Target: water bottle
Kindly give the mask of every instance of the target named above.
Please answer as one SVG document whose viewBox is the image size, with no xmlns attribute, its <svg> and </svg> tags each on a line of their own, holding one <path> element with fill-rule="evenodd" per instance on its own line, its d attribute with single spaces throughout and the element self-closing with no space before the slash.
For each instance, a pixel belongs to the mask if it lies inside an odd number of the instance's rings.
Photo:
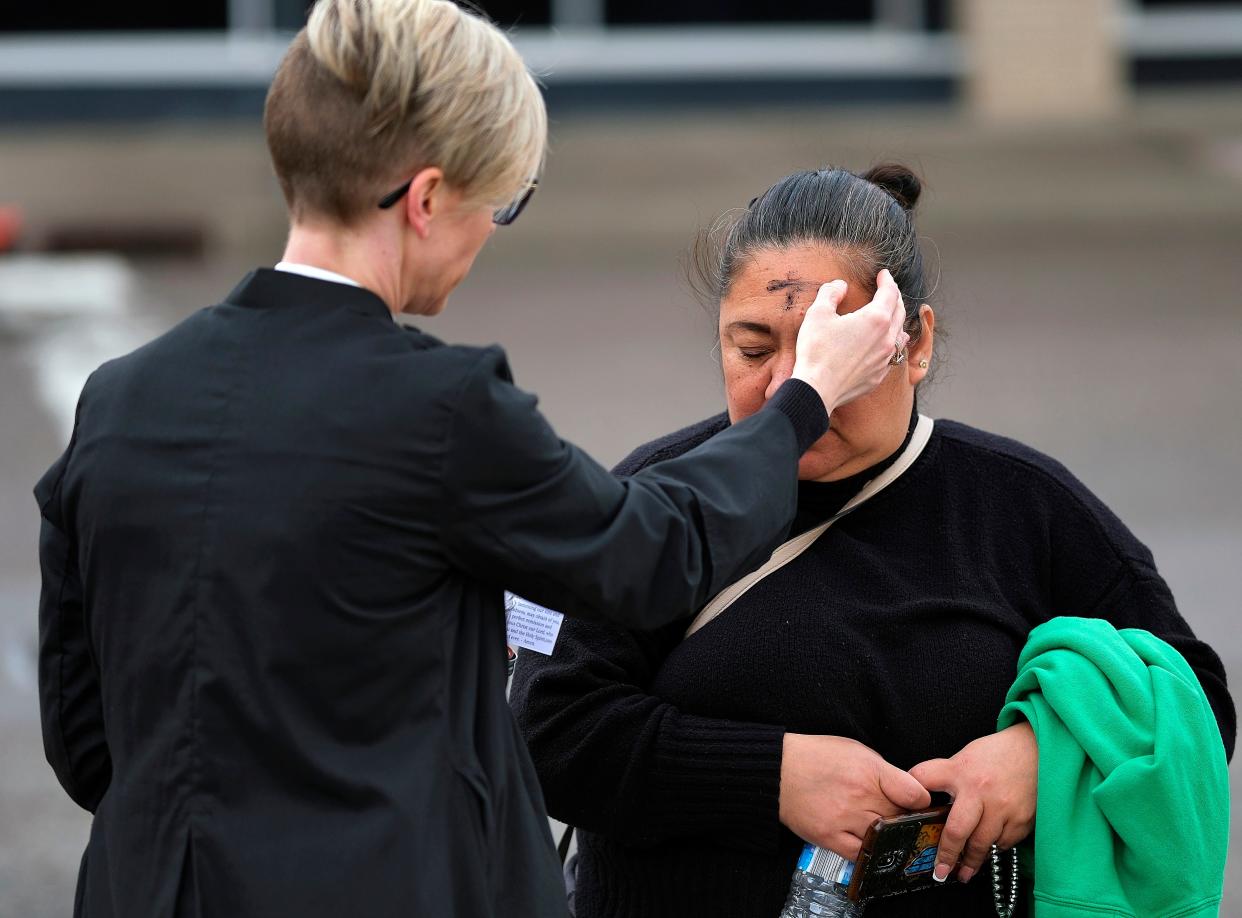
<svg viewBox="0 0 1242 918">
<path fill-rule="evenodd" d="M 807 843 L 804 847 L 793 876 L 789 893 L 779 918 L 859 918 L 863 913 L 863 903 L 850 901 L 846 894 L 854 867 L 852 862 L 829 850 Z"/>
</svg>

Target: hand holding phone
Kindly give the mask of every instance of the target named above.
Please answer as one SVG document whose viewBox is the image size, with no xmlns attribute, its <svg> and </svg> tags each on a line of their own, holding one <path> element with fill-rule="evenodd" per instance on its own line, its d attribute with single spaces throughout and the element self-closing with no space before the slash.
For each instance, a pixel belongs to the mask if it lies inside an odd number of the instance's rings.
<svg viewBox="0 0 1242 918">
<path fill-rule="evenodd" d="M 859 742 L 844 737 L 787 733 L 784 739 L 780 786 L 779 813 L 781 822 L 802 839 L 853 859 L 875 814 L 895 816 L 905 812 L 924 810 L 930 806 L 930 794 L 907 773 L 890 764 L 875 752 Z"/>
<path fill-rule="evenodd" d="M 1023 721 L 998 732 L 974 740 L 949 759 L 933 759 L 914 766 L 909 773 L 929 790 L 950 793 L 954 802 L 954 811 L 945 828 L 938 860 L 943 873 L 957 865 L 958 879 L 968 882 L 983 865 L 994 844 L 1003 849 L 1012 848 L 1028 836 L 1034 827 L 1038 788 L 1038 745 L 1030 725 Z"/>
<path fill-rule="evenodd" d="M 932 878 L 941 836 L 952 807 L 946 805 L 916 813 L 876 819 L 866 833 L 859 856 L 855 864 L 848 892 L 850 901 L 884 897 L 941 885 Z"/>
</svg>

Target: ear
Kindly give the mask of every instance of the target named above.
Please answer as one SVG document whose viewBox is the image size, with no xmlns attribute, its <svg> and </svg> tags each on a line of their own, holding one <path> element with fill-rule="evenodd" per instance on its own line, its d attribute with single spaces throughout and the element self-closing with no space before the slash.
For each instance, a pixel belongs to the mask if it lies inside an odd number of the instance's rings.
<svg viewBox="0 0 1242 918">
<path fill-rule="evenodd" d="M 934 339 L 935 317 L 934 312 L 928 304 L 921 304 L 919 312 L 919 319 L 922 327 L 920 339 L 911 346 L 907 363 L 908 380 L 912 386 L 917 386 L 929 373 L 934 351 Z M 921 365 L 924 361 L 928 364 L 927 368 Z"/>
<path fill-rule="evenodd" d="M 427 167 L 418 172 L 411 181 L 410 189 L 405 199 L 405 207 L 406 219 L 420 239 L 425 239 L 429 236 L 431 221 L 441 212 L 446 185 L 443 171 L 438 167 Z"/>
</svg>

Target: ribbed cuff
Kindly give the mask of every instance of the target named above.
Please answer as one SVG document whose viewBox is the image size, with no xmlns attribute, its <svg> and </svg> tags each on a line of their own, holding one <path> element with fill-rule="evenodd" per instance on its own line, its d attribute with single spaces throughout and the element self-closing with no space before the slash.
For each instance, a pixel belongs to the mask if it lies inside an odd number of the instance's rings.
<svg viewBox="0 0 1242 918">
<path fill-rule="evenodd" d="M 819 394 L 812 386 L 801 380 L 792 378 L 785 381 L 764 408 L 779 410 L 788 417 L 794 427 L 799 457 L 814 443 L 827 432 L 829 425 L 829 415 Z"/>
<path fill-rule="evenodd" d="M 665 724 L 647 778 L 652 817 L 662 821 L 665 834 L 710 838 L 728 847 L 761 852 L 775 851 L 780 839 L 779 798 L 784 729 L 780 727 L 714 719 L 681 714 L 675 724 Z"/>
</svg>

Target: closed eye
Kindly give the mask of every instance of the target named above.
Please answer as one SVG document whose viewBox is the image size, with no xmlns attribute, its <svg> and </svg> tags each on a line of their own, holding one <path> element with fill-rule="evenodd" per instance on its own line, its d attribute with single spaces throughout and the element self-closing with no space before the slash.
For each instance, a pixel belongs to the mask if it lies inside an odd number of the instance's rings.
<svg viewBox="0 0 1242 918">
<path fill-rule="evenodd" d="M 768 356 L 772 353 L 770 349 L 747 349 L 739 349 L 739 353 L 745 358 L 749 360 L 757 360 L 762 359 Z"/>
</svg>

